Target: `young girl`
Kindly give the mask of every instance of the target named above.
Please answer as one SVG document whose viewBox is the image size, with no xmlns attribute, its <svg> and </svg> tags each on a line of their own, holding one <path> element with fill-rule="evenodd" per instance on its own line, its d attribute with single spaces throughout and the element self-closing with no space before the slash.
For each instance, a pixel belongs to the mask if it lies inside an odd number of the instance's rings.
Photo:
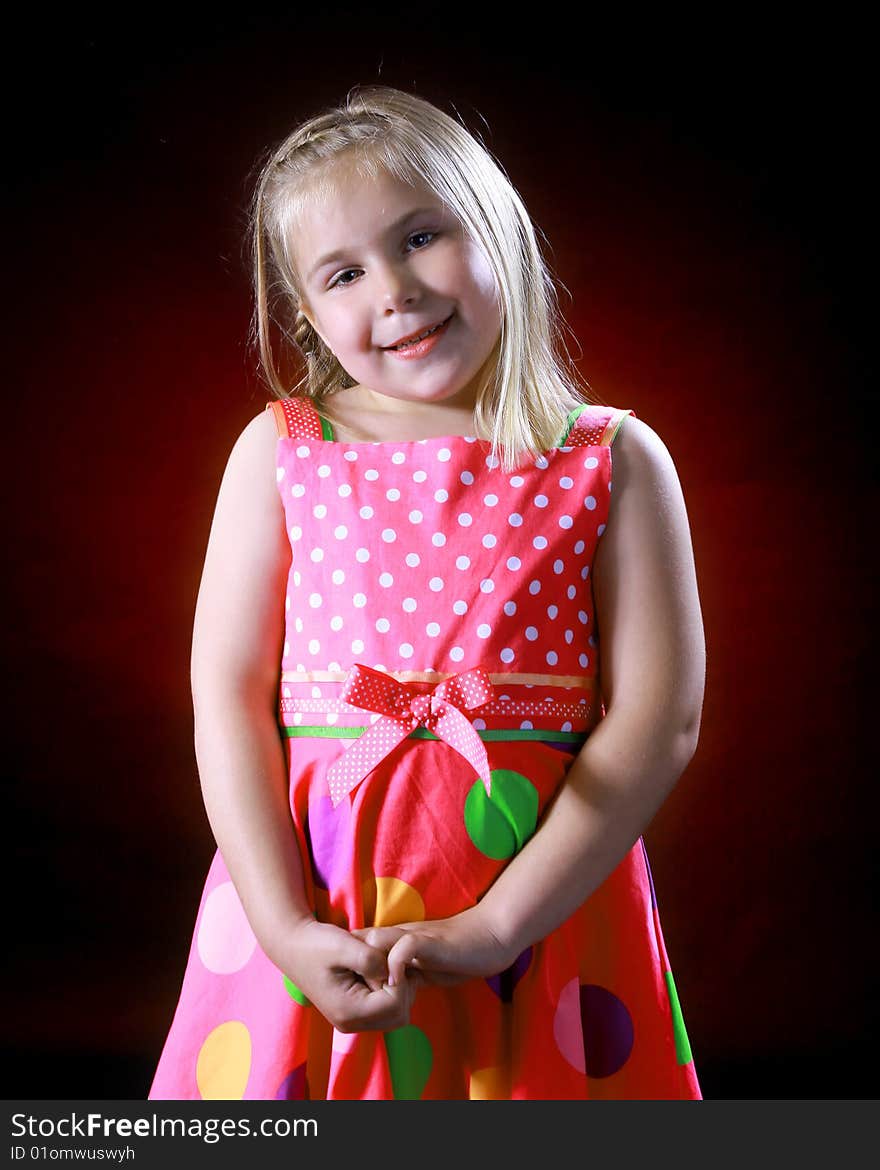
<svg viewBox="0 0 880 1170">
<path fill-rule="evenodd" d="M 420 97 L 372 86 L 298 127 L 265 162 L 254 197 L 255 335 L 275 398 L 245 428 L 232 450 L 219 492 L 196 610 L 192 659 L 196 752 L 206 810 L 218 847 L 204 889 L 177 1009 L 150 1090 L 150 1099 L 477 1099 L 700 1098 L 700 1091 L 664 943 L 642 834 L 695 753 L 703 698 L 705 651 L 687 515 L 673 461 L 659 437 L 629 409 L 589 403 L 559 360 L 559 311 L 528 213 L 501 168 L 462 125 Z M 269 340 L 273 322 L 306 358 L 306 374 L 291 390 Z"/>
</svg>

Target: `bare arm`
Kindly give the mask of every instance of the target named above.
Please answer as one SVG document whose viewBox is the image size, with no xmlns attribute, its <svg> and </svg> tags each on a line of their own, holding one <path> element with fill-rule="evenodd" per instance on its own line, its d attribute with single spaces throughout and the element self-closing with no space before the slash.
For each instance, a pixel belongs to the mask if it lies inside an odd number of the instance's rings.
<svg viewBox="0 0 880 1170">
<path fill-rule="evenodd" d="M 279 936 L 298 919 L 310 917 L 288 804 L 286 763 L 276 718 L 280 660 L 284 633 L 284 599 L 290 556 L 283 510 L 275 480 L 276 430 L 267 413 L 249 422 L 232 449 L 218 495 L 195 612 L 191 672 L 195 719 L 195 745 L 203 797 L 210 825 L 255 934 L 270 957 L 277 952 Z"/>
<path fill-rule="evenodd" d="M 648 425 L 628 416 L 614 442 L 612 489 L 608 522 L 594 557 L 593 586 L 601 645 L 600 684 L 606 715 L 588 738 L 531 840 L 502 872 L 477 907 L 443 923 L 425 924 L 433 939 L 419 942 L 416 924 L 412 924 L 412 939 L 400 938 L 388 955 L 394 978 L 402 978 L 403 964 L 414 959 L 420 967 L 466 974 L 491 974 L 561 924 L 609 875 L 644 832 L 691 759 L 698 740 L 705 681 L 705 645 L 688 520 L 677 473 L 665 445 Z M 368 940 L 380 945 L 380 937 L 366 932 Z"/>
<path fill-rule="evenodd" d="M 306 898 L 303 867 L 289 805 L 289 775 L 277 719 L 277 701 L 285 619 L 285 593 L 291 553 L 275 475 L 277 435 L 272 417 L 265 412 L 248 423 L 231 451 L 218 495 L 196 608 L 191 665 L 196 754 L 205 808 L 214 836 L 257 940 L 272 963 L 289 976 L 335 1026 L 343 1031 L 394 1028 L 407 1023 L 415 986 L 410 980 L 392 993 L 380 989 L 387 972 L 385 955 L 341 928 L 316 921 Z"/>
</svg>

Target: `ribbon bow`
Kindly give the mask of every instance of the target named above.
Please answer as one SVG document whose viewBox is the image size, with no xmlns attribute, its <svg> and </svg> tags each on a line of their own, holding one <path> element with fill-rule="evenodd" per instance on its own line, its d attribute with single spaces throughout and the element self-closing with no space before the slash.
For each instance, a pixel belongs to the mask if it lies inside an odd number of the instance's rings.
<svg viewBox="0 0 880 1170">
<path fill-rule="evenodd" d="M 486 748 L 465 712 L 481 707 L 492 700 L 495 691 L 484 667 L 477 667 L 450 677 L 428 692 L 416 690 L 412 685 L 402 684 L 389 675 L 357 663 L 350 670 L 339 697 L 349 704 L 382 714 L 329 769 L 328 778 L 331 801 L 334 807 L 350 792 L 401 742 L 417 727 L 424 726 L 464 756 L 477 772 L 489 794 L 491 782 Z"/>
</svg>

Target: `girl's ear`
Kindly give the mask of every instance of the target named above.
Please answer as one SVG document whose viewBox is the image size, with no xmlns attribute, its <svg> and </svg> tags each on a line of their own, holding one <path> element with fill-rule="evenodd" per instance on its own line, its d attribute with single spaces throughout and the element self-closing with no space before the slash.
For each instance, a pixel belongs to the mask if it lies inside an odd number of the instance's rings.
<svg viewBox="0 0 880 1170">
<path fill-rule="evenodd" d="M 295 340 L 308 352 L 309 348 L 309 337 L 310 331 L 317 335 L 327 347 L 326 341 L 316 326 L 311 311 L 304 302 L 297 312 L 294 333 Z"/>
</svg>

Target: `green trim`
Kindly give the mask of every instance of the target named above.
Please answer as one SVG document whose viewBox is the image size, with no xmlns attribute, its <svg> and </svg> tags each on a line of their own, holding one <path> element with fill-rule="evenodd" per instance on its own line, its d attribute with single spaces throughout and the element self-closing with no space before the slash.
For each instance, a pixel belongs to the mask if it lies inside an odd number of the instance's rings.
<svg viewBox="0 0 880 1170">
<path fill-rule="evenodd" d="M 335 441 L 332 427 L 329 421 L 322 416 L 319 415 L 323 441 Z"/>
<path fill-rule="evenodd" d="M 583 742 L 588 737 L 583 733 L 563 732 L 529 729 L 493 730 L 477 730 L 478 736 L 485 741 L 528 740 L 539 740 L 557 742 Z M 358 738 L 366 732 L 367 726 L 342 727 L 319 725 L 282 726 L 283 733 L 288 737 L 332 738 L 349 739 Z M 416 728 L 407 738 L 436 740 L 440 738 L 425 728 Z"/>
<path fill-rule="evenodd" d="M 575 423 L 581 414 L 587 409 L 589 404 L 584 404 L 572 410 L 567 416 L 565 429 L 562 436 L 555 444 L 556 447 L 566 446 L 566 442 Z"/>
<path fill-rule="evenodd" d="M 623 423 L 628 416 L 628 413 L 623 413 L 615 426 L 613 431 L 609 437 L 608 443 L 609 447 L 613 442 Z"/>
</svg>

